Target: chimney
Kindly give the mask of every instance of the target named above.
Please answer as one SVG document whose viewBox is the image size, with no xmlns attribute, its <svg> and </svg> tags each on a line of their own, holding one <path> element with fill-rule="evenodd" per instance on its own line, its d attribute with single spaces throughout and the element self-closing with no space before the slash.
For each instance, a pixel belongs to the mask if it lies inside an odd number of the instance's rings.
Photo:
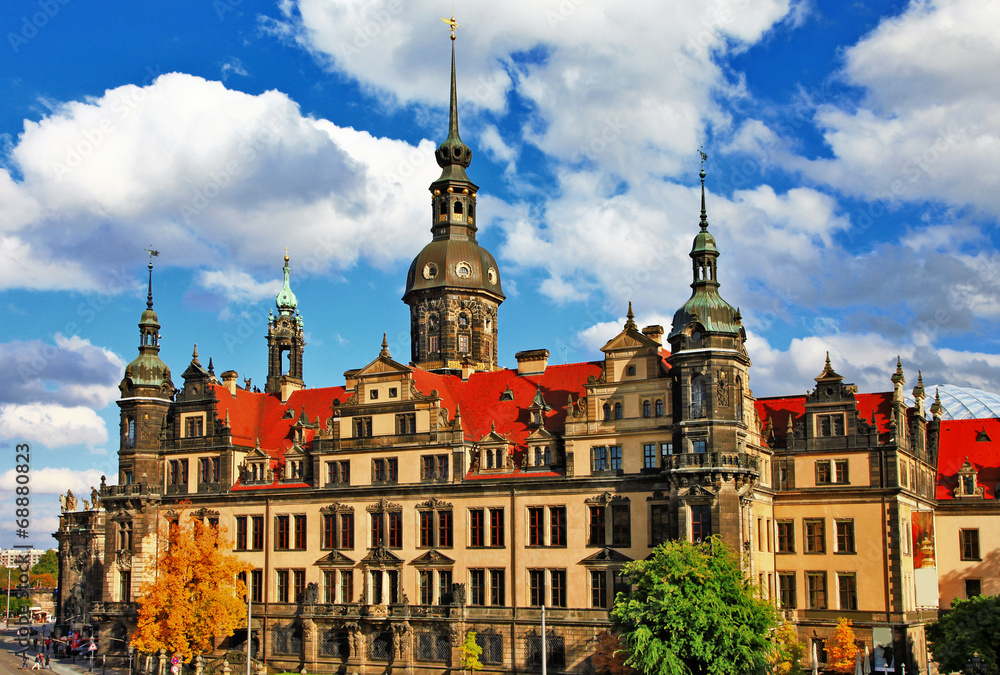
<svg viewBox="0 0 1000 675">
<path fill-rule="evenodd" d="M 518 375 L 541 374 L 546 370 L 549 352 L 546 348 L 519 352 L 515 355 L 518 365 Z"/>
<path fill-rule="evenodd" d="M 233 370 L 229 370 L 221 374 L 223 384 L 230 393 L 230 394 L 235 396 L 237 385 L 238 373 Z"/>
<path fill-rule="evenodd" d="M 662 346 L 662 339 L 664 332 L 662 325 L 650 325 L 641 329 L 642 334 L 654 341 Z"/>
</svg>

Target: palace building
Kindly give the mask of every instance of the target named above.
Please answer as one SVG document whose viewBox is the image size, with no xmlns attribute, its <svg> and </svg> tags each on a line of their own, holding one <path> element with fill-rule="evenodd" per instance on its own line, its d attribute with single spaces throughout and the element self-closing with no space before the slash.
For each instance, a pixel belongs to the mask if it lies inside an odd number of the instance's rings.
<svg viewBox="0 0 1000 675">
<path fill-rule="evenodd" d="M 636 325 L 630 305 L 627 320 L 596 361 L 550 366 L 545 348 L 518 352 L 516 368 L 502 368 L 497 360 L 502 292 L 500 266 L 476 240 L 477 187 L 467 175 L 473 153 L 460 137 L 453 44 L 449 133 L 435 153 L 442 175 L 431 184 L 431 239 L 409 266 L 403 300 L 410 312 L 411 346 L 408 365 L 389 353 L 385 340 L 367 364 L 346 372 L 342 383 L 316 388 L 305 387 L 305 344 L 288 255 L 267 334 L 268 372 L 264 392 L 238 385 L 239 373 L 202 365 L 196 350 L 177 382 L 159 355 L 160 322 L 153 308 L 152 277 L 139 325 L 139 355 L 126 367 L 120 387 L 121 428 L 117 484 L 102 484 L 95 503 L 63 511 L 58 532 L 60 563 L 59 622 L 66 630 L 93 626 L 107 653 L 123 652 L 136 618 L 135 599 L 161 538 L 180 504 L 227 529 L 236 554 L 251 564 L 252 655 L 277 671 L 382 673 L 404 665 L 411 673 L 441 675 L 458 667 L 458 644 L 475 629 L 485 673 L 540 671 L 542 659 L 541 608 L 546 607 L 546 661 L 549 672 L 592 672 L 591 658 L 617 592 L 630 590 L 619 571 L 663 541 L 718 536 L 743 555 L 746 572 L 798 628 L 803 640 L 825 641 L 841 615 L 853 619 L 856 634 L 883 662 L 928 671 L 923 626 L 954 598 L 1000 591 L 992 541 L 997 541 L 1000 423 L 995 419 L 950 419 L 949 411 L 919 380 L 909 399 L 901 365 L 887 379 L 888 393 L 860 393 L 826 361 L 807 395 L 757 399 L 751 394 L 751 366 L 741 314 L 720 296 L 719 250 L 709 228 L 702 171 L 701 221 L 693 230 L 691 298 L 675 313 L 671 327 Z M 245 633 L 228 639 L 221 649 L 248 649 Z"/>
</svg>

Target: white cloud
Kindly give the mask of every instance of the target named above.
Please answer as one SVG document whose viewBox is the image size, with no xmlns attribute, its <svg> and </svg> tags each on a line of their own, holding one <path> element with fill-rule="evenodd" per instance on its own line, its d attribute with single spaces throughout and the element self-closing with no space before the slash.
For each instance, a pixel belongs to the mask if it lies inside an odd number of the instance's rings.
<svg viewBox="0 0 1000 675">
<path fill-rule="evenodd" d="M 33 468 L 30 475 L 32 493 L 41 494 L 65 494 L 67 490 L 72 490 L 79 499 L 89 498 L 91 489 L 100 485 L 102 471 L 95 469 L 86 469 L 82 470 L 66 468 L 47 467 L 45 468 Z M 17 473 L 13 468 L 0 474 L 0 491 L 13 492 L 17 486 L 16 479 Z M 108 479 L 107 484 L 114 484 L 116 476 L 112 474 Z"/>
<path fill-rule="evenodd" d="M 91 447 L 105 443 L 108 439 L 108 433 L 104 422 L 93 409 L 81 406 L 68 407 L 51 404 L 32 403 L 28 404 L 0 404 L 0 436 L 37 444 L 52 448 L 83 443 Z"/>
<path fill-rule="evenodd" d="M 380 266 L 410 255 L 424 243 L 425 231 L 411 226 L 426 217 L 426 201 L 413 184 L 429 184 L 437 174 L 430 140 L 415 146 L 303 116 L 291 99 L 275 90 L 252 96 L 188 74 L 170 73 L 145 86 L 125 85 L 88 100 L 66 102 L 38 122 L 27 122 L 11 156 L 24 177 L 20 183 L 0 174 L 0 195 L 7 195 L 16 207 L 0 216 L 0 256 L 15 264 L 1 266 L 0 286 L 121 291 L 107 286 L 108 270 L 134 261 L 137 252 L 154 242 L 167 264 L 218 267 L 219 254 L 251 267 L 272 267 L 286 245 L 293 250 L 293 266 L 318 273 L 349 266 L 362 257 Z M 202 279 L 215 286 L 223 281 L 210 270 Z M 73 221 L 72 236 L 66 236 L 65 222 Z"/>
<path fill-rule="evenodd" d="M 119 396 L 117 386 L 125 369 L 125 361 L 109 350 L 93 345 L 86 339 L 76 336 L 67 337 L 57 334 L 52 343 L 39 340 L 0 343 L 0 403 L 44 403 L 71 407 L 82 405 L 102 408 Z"/>
<path fill-rule="evenodd" d="M 274 297 L 282 286 L 282 282 L 274 279 L 262 283 L 245 271 L 233 269 L 227 270 L 204 270 L 200 272 L 198 282 L 206 289 L 223 295 L 231 302 L 241 304 L 247 304 Z"/>
</svg>

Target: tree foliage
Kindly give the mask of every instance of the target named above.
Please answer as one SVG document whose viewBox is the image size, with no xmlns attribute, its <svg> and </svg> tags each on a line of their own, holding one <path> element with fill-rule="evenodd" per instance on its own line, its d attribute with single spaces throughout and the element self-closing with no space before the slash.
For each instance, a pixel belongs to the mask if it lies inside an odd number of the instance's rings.
<svg viewBox="0 0 1000 675">
<path fill-rule="evenodd" d="M 852 628 L 852 621 L 841 617 L 835 630 L 834 634 L 827 644 L 828 663 L 827 670 L 837 673 L 851 674 L 855 672 L 858 649 L 854 632 Z"/>
<path fill-rule="evenodd" d="M 47 574 L 54 578 L 58 575 L 58 557 L 55 549 L 47 549 L 40 557 L 38 562 L 31 568 L 30 573 L 34 575 L 38 575 Z"/>
<path fill-rule="evenodd" d="M 998 637 L 1000 633 L 1000 596 L 979 596 L 965 600 L 955 599 L 952 604 L 952 608 L 937 621 L 926 626 L 928 646 L 941 672 L 962 672 L 977 653 L 985 666 L 985 672 L 996 673 L 1000 667 L 998 660 Z"/>
<path fill-rule="evenodd" d="M 648 675 L 742 675 L 764 671 L 773 647 L 769 639 L 770 633 L 777 625 L 777 613 L 770 603 L 760 597 L 756 588 L 744 575 L 737 555 L 715 537 L 702 543 L 670 542 L 659 545 L 646 560 L 629 563 L 624 570 L 637 588 L 632 594 L 618 596 L 611 613 L 629 655 L 625 663 Z"/>
<path fill-rule="evenodd" d="M 636 671 L 625 663 L 628 657 L 624 646 L 617 635 L 608 631 L 602 631 L 598 636 L 595 651 L 592 658 L 596 673 L 600 675 L 633 675 Z"/>
<path fill-rule="evenodd" d="M 470 630 L 467 634 L 459 649 L 461 655 L 460 668 L 464 671 L 474 672 L 483 669 L 483 664 L 478 660 L 483 650 L 476 641 L 476 632 Z"/>
<path fill-rule="evenodd" d="M 798 634 L 794 625 L 789 622 L 785 622 L 775 631 L 774 650 L 771 659 L 771 672 L 775 675 L 803 675 L 802 660 L 806 652 L 806 646 L 798 638 Z"/>
<path fill-rule="evenodd" d="M 190 516 L 185 523 L 182 515 L 178 523 L 169 525 L 169 534 L 155 565 L 152 580 L 143 585 L 139 598 L 138 626 L 132 638 L 132 645 L 140 651 L 153 652 L 163 649 L 187 661 L 195 654 L 211 650 L 213 637 L 221 639 L 230 635 L 238 628 L 245 627 L 246 587 L 237 577 L 238 573 L 249 571 L 249 565 L 226 551 L 231 546 L 217 526 L 206 524 L 196 516 Z"/>
</svg>

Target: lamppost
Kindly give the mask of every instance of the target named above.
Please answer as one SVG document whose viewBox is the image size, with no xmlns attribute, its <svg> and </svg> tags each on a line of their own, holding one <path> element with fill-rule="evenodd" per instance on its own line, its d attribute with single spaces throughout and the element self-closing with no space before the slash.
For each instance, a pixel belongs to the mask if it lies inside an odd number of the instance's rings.
<svg viewBox="0 0 1000 675">
<path fill-rule="evenodd" d="M 985 675 L 987 672 L 987 667 L 976 650 L 973 655 L 971 660 L 967 665 L 965 671 L 970 675 Z"/>
</svg>

